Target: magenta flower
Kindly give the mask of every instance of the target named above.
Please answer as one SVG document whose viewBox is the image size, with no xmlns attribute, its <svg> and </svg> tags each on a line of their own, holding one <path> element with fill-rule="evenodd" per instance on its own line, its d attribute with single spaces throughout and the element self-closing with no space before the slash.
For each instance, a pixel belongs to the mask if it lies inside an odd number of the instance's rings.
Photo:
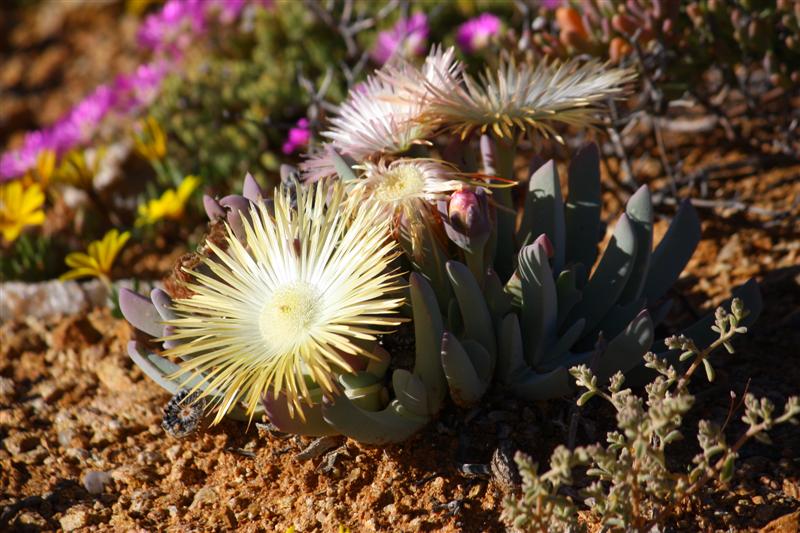
<svg viewBox="0 0 800 533">
<path fill-rule="evenodd" d="M 74 107 L 64 116 L 48 128 L 28 133 L 20 149 L 4 152 L 0 158 L 0 181 L 20 177 L 36 164 L 40 152 L 45 149 L 54 150 L 60 155 L 80 144 L 89 142 L 97 131 L 102 121 L 110 114 L 134 114 L 151 104 L 158 95 L 164 77 L 178 65 L 173 61 L 156 61 L 149 64 L 140 65 L 132 74 L 118 76 L 111 85 L 101 85 Z M 273 6 L 273 0 L 168 0 L 160 11 L 147 17 L 142 23 L 137 35 L 140 45 L 157 52 L 166 53 L 173 59 L 179 59 L 183 50 L 189 46 L 196 37 L 206 31 L 209 23 L 216 21 L 225 24 L 233 23 L 249 5 L 267 8 Z M 307 121 L 290 131 L 288 143 L 292 151 L 308 143 Z"/>
<path fill-rule="evenodd" d="M 457 33 L 456 40 L 462 51 L 469 54 L 474 53 L 486 47 L 492 38 L 499 34 L 501 27 L 501 22 L 498 17 L 490 13 L 484 13 L 479 16 L 471 19 L 462 24 L 459 28 Z"/>
<path fill-rule="evenodd" d="M 382 65 L 396 55 L 407 57 L 424 54 L 427 48 L 427 42 L 429 31 L 427 16 L 423 13 L 416 13 L 408 19 L 400 19 L 391 30 L 380 32 L 375 45 L 371 53 L 371 57 L 375 63 Z"/>
<path fill-rule="evenodd" d="M 137 34 L 137 38 L 141 46 L 157 51 L 166 52 L 177 55 L 190 45 L 195 36 L 204 32 L 206 25 L 205 17 L 207 4 L 201 0 L 168 0 L 160 12 L 148 16 L 143 22 Z"/>
<path fill-rule="evenodd" d="M 0 159 L 0 181 L 14 178 L 22 175 L 35 165 L 40 151 L 50 147 L 51 141 L 48 131 L 34 131 L 26 134 L 23 145 L 20 149 L 4 153 Z"/>
<path fill-rule="evenodd" d="M 294 153 L 299 149 L 307 146 L 310 140 L 311 134 L 308 120 L 302 117 L 296 124 L 296 126 L 290 129 L 288 136 L 282 147 L 283 153 L 287 155 Z"/>
<path fill-rule="evenodd" d="M 163 61 L 157 61 L 152 63 L 140 65 L 134 72 L 128 75 L 119 75 L 112 86 L 116 96 L 115 108 L 117 112 L 129 113 L 145 107 L 153 102 L 159 93 L 161 83 L 170 70 L 170 65 Z"/>
</svg>

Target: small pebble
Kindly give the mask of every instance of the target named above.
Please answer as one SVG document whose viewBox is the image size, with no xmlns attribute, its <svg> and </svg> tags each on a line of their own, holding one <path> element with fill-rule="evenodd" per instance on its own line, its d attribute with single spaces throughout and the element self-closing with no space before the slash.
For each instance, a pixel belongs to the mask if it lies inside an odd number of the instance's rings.
<svg viewBox="0 0 800 533">
<path fill-rule="evenodd" d="M 90 516 L 87 510 L 80 506 L 76 506 L 76 507 L 69 509 L 63 517 L 58 521 L 64 531 L 72 531 L 84 527 L 88 524 Z"/>
<path fill-rule="evenodd" d="M 108 473 L 93 470 L 86 473 L 83 478 L 83 484 L 85 489 L 92 495 L 98 495 L 102 493 L 106 484 L 110 482 L 112 478 Z"/>
</svg>

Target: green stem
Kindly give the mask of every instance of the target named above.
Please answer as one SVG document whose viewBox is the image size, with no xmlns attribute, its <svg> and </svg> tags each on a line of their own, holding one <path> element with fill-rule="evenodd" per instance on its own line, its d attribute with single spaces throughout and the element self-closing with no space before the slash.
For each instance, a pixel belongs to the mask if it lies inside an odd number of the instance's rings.
<svg viewBox="0 0 800 533">
<path fill-rule="evenodd" d="M 493 190 L 493 196 L 497 206 L 497 245 L 494 260 L 495 270 L 503 280 L 509 279 L 513 272 L 515 252 L 514 233 L 516 218 L 516 213 L 514 209 L 511 188 L 504 187 Z M 516 153 L 516 141 L 494 138 L 495 152 L 495 172 L 498 177 L 509 179 L 514 179 L 514 157 Z"/>
</svg>

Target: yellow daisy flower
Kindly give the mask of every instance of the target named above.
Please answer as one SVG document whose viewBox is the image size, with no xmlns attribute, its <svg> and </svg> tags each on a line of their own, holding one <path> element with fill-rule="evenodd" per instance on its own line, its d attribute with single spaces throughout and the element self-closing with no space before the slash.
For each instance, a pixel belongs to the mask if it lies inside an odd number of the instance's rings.
<svg viewBox="0 0 800 533">
<path fill-rule="evenodd" d="M 119 233 L 115 228 L 106 233 L 102 240 L 89 243 L 87 253 L 79 252 L 74 252 L 67 255 L 64 262 L 72 269 L 60 276 L 62 281 L 85 277 L 97 277 L 109 285 L 111 277 L 111 272 L 115 259 L 130 237 L 130 232 Z"/>
<path fill-rule="evenodd" d="M 166 135 L 157 120 L 153 116 L 149 116 L 138 123 L 138 130 L 134 135 L 134 143 L 135 149 L 141 156 L 150 161 L 162 160 L 166 154 Z"/>
<path fill-rule="evenodd" d="M 32 184 L 26 187 L 20 181 L 13 181 L 0 186 L 0 233 L 7 242 L 12 242 L 16 240 L 26 226 L 41 225 L 45 219 L 45 215 L 42 209 L 45 200 L 45 196 L 39 184 Z"/>
<path fill-rule="evenodd" d="M 193 176 L 187 176 L 181 183 L 177 189 L 169 189 L 162 194 L 160 198 L 150 200 L 144 204 L 139 205 L 138 210 L 139 217 L 136 222 L 137 227 L 153 224 L 163 219 L 179 220 L 183 217 L 186 203 L 194 191 L 200 184 L 200 178 Z"/>
</svg>

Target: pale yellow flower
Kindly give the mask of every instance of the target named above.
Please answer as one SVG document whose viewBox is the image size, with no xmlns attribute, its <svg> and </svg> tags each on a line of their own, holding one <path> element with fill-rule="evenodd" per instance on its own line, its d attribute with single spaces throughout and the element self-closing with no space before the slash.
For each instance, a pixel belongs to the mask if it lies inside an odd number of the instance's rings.
<svg viewBox="0 0 800 533">
<path fill-rule="evenodd" d="M 42 207 L 45 201 L 45 196 L 39 184 L 32 184 L 26 187 L 19 180 L 0 185 L 0 233 L 7 242 L 12 242 L 17 239 L 25 227 L 44 224 L 45 216 Z"/>
<path fill-rule="evenodd" d="M 102 240 L 89 243 L 87 253 L 79 252 L 74 252 L 67 255 L 64 262 L 72 269 L 60 276 L 62 281 L 85 277 L 97 277 L 106 283 L 110 283 L 111 273 L 115 259 L 130 237 L 130 232 L 119 233 L 115 228 L 106 233 Z"/>
<path fill-rule="evenodd" d="M 402 214 L 409 218 L 414 218 L 428 214 L 424 204 L 432 204 L 464 186 L 465 182 L 457 178 L 457 170 L 444 162 L 427 159 L 400 158 L 388 164 L 382 160 L 375 164 L 368 162 L 361 166 L 364 171 L 363 177 L 353 183 L 354 190 L 363 189 L 370 202 L 375 202 L 382 206 L 387 216 Z"/>
<path fill-rule="evenodd" d="M 178 220 L 182 218 L 184 214 L 186 204 L 191 195 L 200 183 L 200 178 L 193 176 L 187 176 L 181 183 L 177 189 L 168 189 L 158 198 L 150 200 L 138 207 L 138 218 L 135 224 L 138 227 L 153 224 L 163 219 Z"/>
<path fill-rule="evenodd" d="M 389 222 L 379 205 L 353 200 L 353 193 L 345 200 L 344 184 L 322 182 L 307 189 L 298 186 L 295 205 L 291 189 L 282 186 L 275 194 L 274 213 L 262 202 L 250 210 L 251 223 L 245 219 L 246 243 L 239 242 L 230 229 L 224 247 L 207 242 L 213 256 L 203 261 L 212 274 L 192 270 L 195 281 L 187 285 L 194 294 L 189 298 L 176 300 L 173 308 L 179 317 L 165 322 L 175 332 L 164 340 L 181 341 L 162 355 L 180 361 L 181 370 L 173 376 L 197 392 L 205 384 L 200 396 L 210 397 L 216 424 L 240 401 L 252 415 L 268 391 L 276 396 L 284 394 L 292 412 L 303 416 L 301 402 L 311 406 L 310 384 L 315 382 L 327 396 L 339 392 L 336 375 L 354 371 L 348 359 L 354 356 L 371 357 L 361 341 L 371 341 L 401 321 L 396 314 L 404 300 L 400 293 L 402 280 L 391 265 L 398 252 L 395 242 L 389 238 Z"/>
<path fill-rule="evenodd" d="M 636 78 L 632 69 L 611 68 L 596 61 L 582 63 L 576 59 L 564 63 L 515 64 L 504 61 L 497 70 L 488 70 L 479 80 L 464 74 L 462 86 L 452 87 L 430 82 L 425 83 L 425 93 L 429 99 L 420 120 L 425 123 L 439 125 L 464 139 L 475 131 L 482 134 L 489 132 L 501 138 L 513 138 L 516 132 L 538 133 L 561 140 L 553 125 L 558 122 L 584 127 L 596 121 L 595 115 L 608 99 L 623 96 L 625 84 Z"/>
</svg>

